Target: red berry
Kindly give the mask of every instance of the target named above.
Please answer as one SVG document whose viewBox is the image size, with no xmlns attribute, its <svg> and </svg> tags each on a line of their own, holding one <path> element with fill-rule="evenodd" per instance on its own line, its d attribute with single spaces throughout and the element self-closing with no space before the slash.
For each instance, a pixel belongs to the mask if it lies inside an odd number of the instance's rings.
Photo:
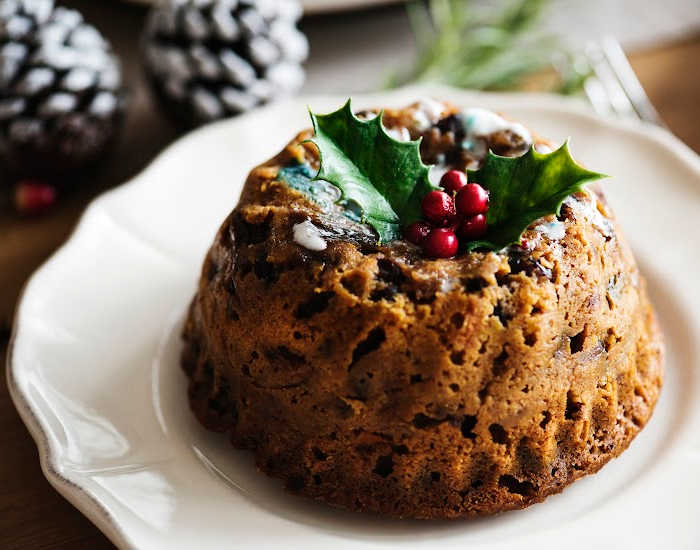
<svg viewBox="0 0 700 550">
<path fill-rule="evenodd" d="M 434 190 L 429 192 L 422 200 L 422 213 L 427 220 L 432 223 L 440 226 L 445 225 L 455 212 L 454 199 L 443 191 Z"/>
<path fill-rule="evenodd" d="M 470 183 L 463 187 L 458 193 L 455 199 L 455 205 L 458 213 L 464 216 L 474 216 L 478 214 L 482 214 L 488 211 L 489 196 L 486 190 L 478 184 L 474 183 Z"/>
<path fill-rule="evenodd" d="M 461 217 L 454 211 L 447 219 L 443 227 L 456 231 L 458 226 L 461 221 Z"/>
<path fill-rule="evenodd" d="M 459 243 L 455 234 L 451 229 L 441 228 L 436 228 L 431 231 L 425 240 L 423 244 L 424 251 L 427 256 L 434 258 L 449 258 L 454 256 L 458 252 Z"/>
<path fill-rule="evenodd" d="M 461 223 L 458 229 L 458 232 L 461 237 L 467 240 L 475 240 L 481 237 L 486 233 L 487 227 L 487 222 L 484 214 L 478 214 L 478 215 L 467 218 Z"/>
<path fill-rule="evenodd" d="M 449 170 L 442 175 L 440 182 L 440 186 L 445 189 L 446 192 L 452 195 L 467 185 L 467 177 L 464 172 L 456 170 Z"/>
<path fill-rule="evenodd" d="M 427 223 L 423 222 L 414 222 L 407 227 L 404 231 L 404 235 L 405 239 L 412 243 L 417 245 L 421 245 L 430 232 L 431 228 Z"/>
<path fill-rule="evenodd" d="M 15 207 L 20 214 L 29 215 L 36 215 L 44 213 L 55 203 L 56 197 L 56 191 L 54 187 L 48 184 L 38 180 L 25 180 L 18 183 L 15 190 Z"/>
</svg>

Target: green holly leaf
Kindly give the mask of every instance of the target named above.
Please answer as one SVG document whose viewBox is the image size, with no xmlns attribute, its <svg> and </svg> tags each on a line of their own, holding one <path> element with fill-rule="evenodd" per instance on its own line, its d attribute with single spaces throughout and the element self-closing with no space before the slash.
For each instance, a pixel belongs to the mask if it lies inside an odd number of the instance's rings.
<svg viewBox="0 0 700 550">
<path fill-rule="evenodd" d="M 538 153 L 533 147 L 525 154 L 519 157 L 502 157 L 490 152 L 480 170 L 469 173 L 469 179 L 481 185 L 490 192 L 489 210 L 487 214 L 488 230 L 483 240 L 467 243 L 468 250 L 479 248 L 499 250 L 511 244 L 520 243 L 522 234 L 529 225 L 537 219 L 550 214 L 559 214 L 562 202 L 568 196 L 582 189 L 584 183 L 606 177 L 606 175 L 589 171 L 577 164 L 570 154 L 567 140 L 559 149 L 547 154 Z"/>
<path fill-rule="evenodd" d="M 353 115 L 350 99 L 341 109 L 326 115 L 311 114 L 315 134 L 311 141 L 318 147 L 320 158 L 320 169 L 314 179 L 327 181 L 341 189 L 343 200 L 352 201 L 361 207 L 362 221 L 373 227 L 378 234 L 380 242 L 388 242 L 401 237 L 401 227 L 420 218 L 420 201 L 425 194 L 435 188 L 428 179 L 429 167 L 422 163 L 419 151 L 420 141 L 402 142 L 394 139 L 386 132 L 381 121 L 382 113 L 366 122 Z"/>
</svg>

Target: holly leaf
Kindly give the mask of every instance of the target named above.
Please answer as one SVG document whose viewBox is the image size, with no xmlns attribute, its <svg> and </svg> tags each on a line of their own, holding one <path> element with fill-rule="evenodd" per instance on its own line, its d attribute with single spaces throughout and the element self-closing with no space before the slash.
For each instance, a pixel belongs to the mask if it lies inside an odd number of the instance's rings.
<svg viewBox="0 0 700 550">
<path fill-rule="evenodd" d="M 568 196 L 582 189 L 584 183 L 607 177 L 606 175 L 589 171 L 577 164 L 570 154 L 567 140 L 563 145 L 553 152 L 546 154 L 538 153 L 532 146 L 526 154 L 519 157 L 502 157 L 490 151 L 481 169 L 469 173 L 469 180 L 476 182 L 489 191 L 490 196 L 487 217 L 488 228 L 484 239 L 467 243 L 468 250 L 483 248 L 499 250 L 511 244 L 520 244 L 522 234 L 533 221 L 550 214 L 559 214 L 562 202 Z"/>
<path fill-rule="evenodd" d="M 320 166 L 318 173 L 311 179 L 309 169 L 281 171 L 281 177 L 291 185 L 303 191 L 322 206 L 331 202 L 350 209 L 356 219 L 373 227 L 382 243 L 401 238 L 401 228 L 421 218 L 421 200 L 430 190 L 439 189 L 428 180 L 429 167 L 422 162 L 419 150 L 421 140 L 404 142 L 392 138 L 382 125 L 382 113 L 366 122 L 354 116 L 349 99 L 342 108 L 329 114 L 321 115 L 310 112 L 314 130 L 312 141 L 319 150 Z M 570 155 L 567 141 L 556 151 L 546 154 L 539 153 L 532 148 L 521 157 L 501 157 L 490 151 L 481 169 L 470 173 L 470 178 L 490 191 L 490 207 L 487 215 L 488 229 L 483 240 L 466 243 L 467 251 L 482 248 L 498 250 L 520 241 L 523 232 L 535 220 L 553 213 L 559 214 L 562 201 L 571 194 L 581 189 L 584 183 L 607 176 L 584 169 Z M 334 194 L 335 188 L 340 189 L 340 197 Z"/>
<path fill-rule="evenodd" d="M 367 121 L 360 120 L 353 114 L 350 99 L 342 108 L 329 114 L 321 115 L 310 112 L 315 134 L 311 140 L 319 150 L 320 168 L 314 179 L 327 181 L 340 189 L 344 200 L 352 201 L 360 207 L 363 222 L 374 228 L 381 243 L 401 238 L 401 227 L 420 218 L 420 202 L 423 196 L 435 187 L 431 184 L 428 177 L 429 167 L 422 163 L 419 151 L 420 140 L 403 142 L 394 139 L 386 132 L 381 121 L 383 113 Z"/>
</svg>

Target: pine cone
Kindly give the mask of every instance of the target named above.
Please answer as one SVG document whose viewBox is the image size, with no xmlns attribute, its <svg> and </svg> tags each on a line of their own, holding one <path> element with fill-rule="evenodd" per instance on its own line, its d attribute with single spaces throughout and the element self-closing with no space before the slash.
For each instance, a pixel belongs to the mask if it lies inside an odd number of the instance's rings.
<svg viewBox="0 0 700 550">
<path fill-rule="evenodd" d="M 114 137 L 122 121 L 125 99 L 119 63 L 106 41 L 94 27 L 85 23 L 78 12 L 60 7 L 54 9 L 53 0 L 0 0 L 0 155 L 7 166 L 15 175 L 24 177 L 47 176 L 54 180 L 72 174 L 96 161 Z"/>
<path fill-rule="evenodd" d="M 295 0 L 168 0 L 152 10 L 144 38 L 146 68 L 156 91 L 175 116 L 187 126 L 194 126 L 213 120 L 241 113 L 276 97 L 294 93 L 303 85 L 304 74 L 301 64 L 308 55 L 307 38 L 294 26 L 302 11 Z"/>
</svg>

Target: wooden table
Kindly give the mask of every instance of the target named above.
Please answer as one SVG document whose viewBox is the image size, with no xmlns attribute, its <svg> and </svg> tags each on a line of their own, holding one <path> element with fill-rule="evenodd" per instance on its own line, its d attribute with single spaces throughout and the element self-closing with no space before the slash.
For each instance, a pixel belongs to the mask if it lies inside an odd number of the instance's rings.
<svg viewBox="0 0 700 550">
<path fill-rule="evenodd" d="M 0 358 L 5 356 L 11 316 L 18 292 L 29 274 L 67 237 L 84 207 L 97 194 L 128 179 L 139 172 L 157 153 L 177 136 L 173 127 L 160 114 L 151 100 L 140 73 L 136 44 L 138 29 L 142 28 L 144 10 L 114 2 L 76 0 L 62 3 L 79 8 L 89 20 L 96 23 L 109 37 L 123 60 L 126 76 L 132 87 L 132 103 L 124 135 L 118 148 L 91 185 L 62 198 L 58 208 L 48 216 L 35 220 L 22 220 L 0 205 Z M 11 404 L 3 375 L 0 385 L 0 431 L 3 443 L 0 458 L 0 548 L 52 548 L 89 549 L 112 548 L 108 540 L 87 520 L 50 487 L 40 469 L 35 445 Z M 700 82 L 695 71 L 700 54 L 700 36 L 682 43 L 632 55 L 632 63 L 653 102 L 673 132 L 696 150 L 700 152 Z M 338 18 L 316 18 L 303 24 L 313 47 L 324 38 L 313 29 L 323 26 L 328 37 L 328 25 L 338 24 Z M 313 56 L 308 67 L 313 70 L 315 60 Z"/>
</svg>

